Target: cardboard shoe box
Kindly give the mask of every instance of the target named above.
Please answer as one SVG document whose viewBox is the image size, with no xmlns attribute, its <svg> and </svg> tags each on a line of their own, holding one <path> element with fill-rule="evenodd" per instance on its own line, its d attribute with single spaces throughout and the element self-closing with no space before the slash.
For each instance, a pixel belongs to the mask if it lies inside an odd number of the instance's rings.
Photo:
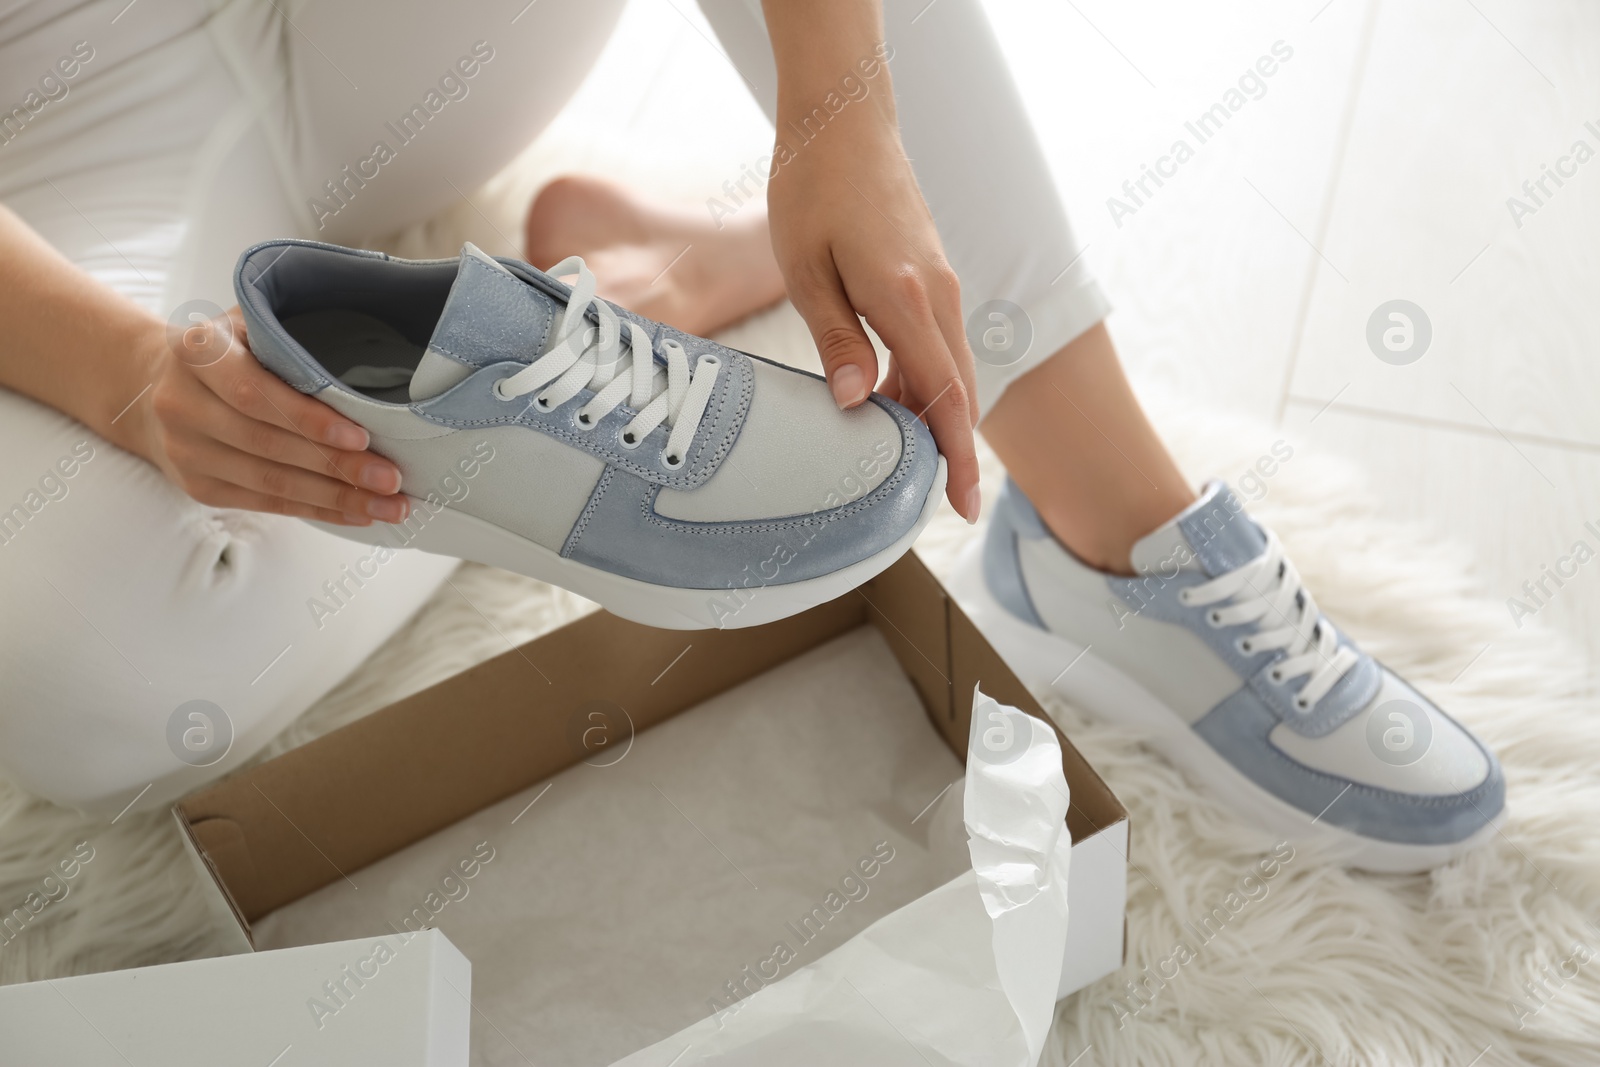
<svg viewBox="0 0 1600 1067">
<path fill-rule="evenodd" d="M 372 885 L 363 871 L 380 870 L 510 798 L 525 816 L 555 777 L 574 768 L 596 749 L 582 734 L 592 708 L 618 709 L 627 720 L 626 736 L 600 739 L 614 747 L 736 688 L 776 674 L 864 626 L 874 630 L 888 650 L 884 669 L 901 672 L 932 731 L 958 760 L 967 756 L 974 688 L 1048 723 L 1043 711 L 913 553 L 861 589 L 801 615 L 762 627 L 688 634 L 642 627 L 602 612 L 584 617 L 273 760 L 249 769 L 178 802 L 173 811 L 196 860 L 213 883 L 216 915 L 237 930 L 239 951 L 253 951 L 260 931 L 311 900 Z M 1128 824 L 1126 810 L 1058 730 L 1062 772 L 1071 797 L 1064 826 L 1071 840 L 1067 895 L 1069 914 L 1058 994 L 1063 997 L 1122 965 Z M 434 995 L 409 998 L 432 1006 L 428 1025 L 438 1037 L 420 1041 L 415 1064 L 467 1063 L 468 1052 L 460 1036 L 468 979 L 456 974 L 446 996 L 438 975 L 408 979 Z M 548 1061 L 475 1005 L 488 990 L 480 973 L 473 994 L 477 1038 L 509 1046 L 500 1062 Z M 691 645 L 694 669 L 661 669 L 685 651 Z M 307 948 L 258 952 L 257 958 L 307 952 Z M 402 1004 L 409 1002 L 386 973 L 383 980 Z M 389 928 L 395 937 L 412 937 L 409 923 Z M 606 877 L 627 877 L 625 856 Z M 829 698 L 848 703 L 852 690 L 842 687 Z M 605 1001 L 604 987 L 575 992 Z M 305 1062 L 325 1062 L 304 1045 Z M 716 796 L 716 783 L 703 783 L 706 796 Z M 693 946 L 697 930 L 679 932 Z M 492 1062 L 475 1048 L 473 1062 Z M 609 927 L 627 918 L 606 916 Z"/>
</svg>

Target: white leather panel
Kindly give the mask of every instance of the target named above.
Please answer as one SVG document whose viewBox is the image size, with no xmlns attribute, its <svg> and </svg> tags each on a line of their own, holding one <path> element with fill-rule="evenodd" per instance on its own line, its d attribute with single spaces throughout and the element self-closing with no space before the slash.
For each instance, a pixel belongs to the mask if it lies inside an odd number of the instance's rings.
<svg viewBox="0 0 1600 1067">
<path fill-rule="evenodd" d="M 602 460 L 524 426 L 502 426 L 457 430 L 429 422 L 403 406 L 376 403 L 330 388 L 317 395 L 370 431 L 372 450 L 394 461 L 401 468 L 404 493 L 425 498 L 431 493 L 449 506 L 484 519 L 559 552 L 606 466 Z"/>
<path fill-rule="evenodd" d="M 1280 723 L 1269 736 L 1270 742 L 1288 756 L 1312 768 L 1367 785 L 1398 792 L 1427 795 L 1449 795 L 1469 790 L 1482 782 L 1490 770 L 1486 757 L 1465 731 L 1445 717 L 1402 679 L 1385 670 L 1380 690 L 1369 706 L 1322 738 L 1306 738 Z M 1412 709 L 1427 719 L 1425 729 L 1410 721 Z M 1413 745 L 1421 754 L 1412 762 L 1400 764 L 1411 756 Z M 1394 701 L 1405 701 L 1403 708 L 1384 707 Z M 1379 758 L 1380 750 L 1390 758 Z M 1377 725 L 1368 726 L 1376 716 Z"/>
<path fill-rule="evenodd" d="M 663 490 L 658 496 L 655 509 L 665 517 L 696 522 L 745 521 L 793 516 L 836 507 L 870 493 L 894 470 L 900 459 L 902 439 L 899 424 L 885 410 L 870 402 L 848 412 L 839 412 L 825 383 L 753 359 L 754 385 L 750 409 L 733 449 L 713 476 L 695 491 Z"/>
<path fill-rule="evenodd" d="M 1197 636 L 1180 626 L 1138 615 L 1108 588 L 1103 574 L 1077 561 L 1052 540 L 1023 540 L 1018 544 L 1024 579 L 1035 609 L 1051 631 L 1080 645 L 1090 645 L 1094 654 L 1118 668 L 1191 725 L 1243 685 L 1243 680 Z"/>
</svg>

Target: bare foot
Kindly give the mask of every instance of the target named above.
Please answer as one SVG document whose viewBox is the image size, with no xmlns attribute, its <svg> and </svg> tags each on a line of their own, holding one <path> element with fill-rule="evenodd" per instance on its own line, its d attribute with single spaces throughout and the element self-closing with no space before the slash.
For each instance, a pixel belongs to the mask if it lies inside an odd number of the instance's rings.
<svg viewBox="0 0 1600 1067">
<path fill-rule="evenodd" d="M 704 213 L 656 204 L 608 182 L 589 177 L 567 176 L 550 181 L 534 198 L 524 224 L 527 260 L 544 270 L 570 255 L 581 255 L 597 278 L 599 295 L 650 318 L 698 335 L 712 334 L 782 299 L 786 289 L 772 252 L 765 210 L 752 204 L 719 226 Z"/>
</svg>

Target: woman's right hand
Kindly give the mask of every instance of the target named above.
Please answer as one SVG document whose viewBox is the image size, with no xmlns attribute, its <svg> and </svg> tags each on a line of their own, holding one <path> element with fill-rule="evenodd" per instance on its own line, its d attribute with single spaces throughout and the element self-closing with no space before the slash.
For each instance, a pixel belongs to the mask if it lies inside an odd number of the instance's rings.
<svg viewBox="0 0 1600 1067">
<path fill-rule="evenodd" d="M 155 324 L 140 355 L 150 385 L 126 413 L 135 422 L 117 435 L 118 442 L 152 462 L 174 483 L 203 505 L 274 513 L 354 526 L 403 521 L 409 513 L 409 500 L 399 493 L 402 475 L 393 463 L 367 450 L 368 432 L 323 403 L 294 389 L 259 364 L 250 351 L 242 316 L 235 306 L 224 320 L 200 320 L 182 332 Z"/>
</svg>

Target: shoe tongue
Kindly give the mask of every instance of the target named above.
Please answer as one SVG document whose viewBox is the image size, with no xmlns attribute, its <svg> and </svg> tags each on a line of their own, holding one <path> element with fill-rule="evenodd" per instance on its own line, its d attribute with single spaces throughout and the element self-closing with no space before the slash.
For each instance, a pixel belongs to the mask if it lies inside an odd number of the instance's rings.
<svg viewBox="0 0 1600 1067">
<path fill-rule="evenodd" d="M 540 355 L 557 308 L 553 300 L 518 277 L 469 241 L 462 248 L 459 269 L 431 339 L 410 382 L 410 397 L 413 403 L 439 396 L 481 367 L 509 360 L 528 362 Z"/>
<path fill-rule="evenodd" d="M 1174 567 L 1215 577 L 1233 570 L 1259 556 L 1266 548 L 1266 537 L 1244 511 L 1243 504 L 1222 481 L 1212 481 L 1204 487 L 1199 499 L 1174 518 L 1137 542 L 1132 549 L 1132 564 L 1138 573 L 1171 574 Z"/>
</svg>

